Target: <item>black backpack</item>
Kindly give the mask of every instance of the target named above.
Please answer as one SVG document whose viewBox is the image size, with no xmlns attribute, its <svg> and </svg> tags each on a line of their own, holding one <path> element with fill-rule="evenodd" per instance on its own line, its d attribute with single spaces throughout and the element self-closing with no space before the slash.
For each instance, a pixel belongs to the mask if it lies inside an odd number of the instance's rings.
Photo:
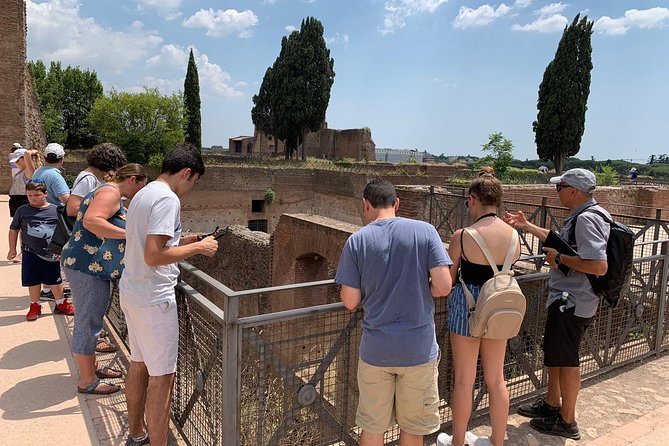
<svg viewBox="0 0 669 446">
<path fill-rule="evenodd" d="M 577 218 L 584 212 L 594 212 L 610 225 L 610 233 L 606 249 L 608 268 L 606 273 L 602 276 L 586 274 L 595 293 L 602 298 L 610 308 L 615 308 L 621 298 L 629 289 L 633 268 L 634 233 L 625 225 L 615 222 L 598 210 L 587 208 L 574 217 L 574 222 L 571 227 L 569 239 L 572 246 L 576 245 L 575 231 Z"/>
</svg>

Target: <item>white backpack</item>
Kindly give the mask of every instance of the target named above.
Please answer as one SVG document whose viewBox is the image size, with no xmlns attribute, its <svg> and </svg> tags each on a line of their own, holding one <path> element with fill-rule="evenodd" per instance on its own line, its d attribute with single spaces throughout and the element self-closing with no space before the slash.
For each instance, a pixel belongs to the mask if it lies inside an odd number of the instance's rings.
<svg viewBox="0 0 669 446">
<path fill-rule="evenodd" d="M 517 231 L 513 230 L 510 245 L 503 264 L 502 270 L 498 270 L 493 257 L 486 243 L 475 228 L 465 228 L 465 230 L 479 246 L 494 271 L 494 276 L 482 285 L 477 302 L 465 284 L 460 273 L 460 278 L 469 309 L 469 318 L 468 322 L 471 335 L 479 338 L 500 339 L 508 339 L 517 335 L 520 329 L 526 309 L 526 299 L 513 275 L 511 267 L 518 242 L 518 236 Z"/>
</svg>

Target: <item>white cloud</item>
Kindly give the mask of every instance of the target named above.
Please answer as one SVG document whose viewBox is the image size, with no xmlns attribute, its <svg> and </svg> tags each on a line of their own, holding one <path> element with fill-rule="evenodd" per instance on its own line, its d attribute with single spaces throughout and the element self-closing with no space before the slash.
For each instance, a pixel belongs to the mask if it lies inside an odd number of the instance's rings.
<svg viewBox="0 0 669 446">
<path fill-rule="evenodd" d="M 98 70 L 106 69 L 118 73 L 145 57 L 148 52 L 160 44 L 164 40 L 156 31 L 146 30 L 142 22 L 136 21 L 123 31 L 118 31 L 103 27 L 93 19 L 79 16 L 80 0 L 52 0 L 42 3 L 37 3 L 27 0 L 28 44 L 32 58 L 48 61 L 59 60 L 65 64 L 77 65 Z"/>
<path fill-rule="evenodd" d="M 534 14 L 539 16 L 539 18 L 528 24 L 523 25 L 517 24 L 513 24 L 511 28 L 513 31 L 528 32 L 550 33 L 563 31 L 568 22 L 568 19 L 560 13 L 566 9 L 568 5 L 565 4 L 561 3 L 552 3 L 534 11 Z"/>
<path fill-rule="evenodd" d="M 511 28 L 514 31 L 533 32 L 550 33 L 563 31 L 568 22 L 567 18 L 558 14 L 551 16 L 537 19 L 535 21 L 525 25 L 514 24 Z"/>
<path fill-rule="evenodd" d="M 298 28 L 292 25 L 288 25 L 284 28 L 288 33 L 292 33 L 292 32 L 297 30 Z"/>
<path fill-rule="evenodd" d="M 326 37 L 324 38 L 325 42 L 329 45 L 338 44 L 340 43 L 344 45 L 348 45 L 350 39 L 348 34 L 344 34 L 336 33 L 334 36 L 330 37 Z"/>
<path fill-rule="evenodd" d="M 185 49 L 177 45 L 171 44 L 167 44 L 162 47 L 159 54 L 152 57 L 147 60 L 147 65 L 153 66 L 161 64 L 166 64 L 173 67 L 185 67 L 187 63 L 189 54 Z"/>
<path fill-rule="evenodd" d="M 179 10 L 181 4 L 181 0 L 135 0 L 137 3 L 137 9 L 140 11 L 155 12 L 166 18 L 168 20 L 173 20 L 181 16 L 182 14 Z"/>
<path fill-rule="evenodd" d="M 478 27 L 487 25 L 496 19 L 505 16 L 510 12 L 511 8 L 503 3 L 496 8 L 490 5 L 485 4 L 476 9 L 474 9 L 467 7 L 460 7 L 458 14 L 453 23 L 453 27 L 457 29 L 464 29 L 472 27 Z"/>
<path fill-rule="evenodd" d="M 516 0 L 513 5 L 515 7 L 521 8 L 525 8 L 531 6 L 533 0 Z"/>
<path fill-rule="evenodd" d="M 651 9 L 641 10 L 633 9 L 626 11 L 623 17 L 613 19 L 607 16 L 603 16 L 596 21 L 594 25 L 594 29 L 603 34 L 612 35 L 624 35 L 630 28 L 635 27 L 646 29 L 659 28 L 665 26 L 665 21 L 669 21 L 669 8 L 656 7 Z"/>
<path fill-rule="evenodd" d="M 552 3 L 543 7 L 538 10 L 534 11 L 534 14 L 538 15 L 543 18 L 557 14 L 563 11 L 568 5 L 561 3 Z"/>
<path fill-rule="evenodd" d="M 207 29 L 206 35 L 214 37 L 221 37 L 234 34 L 241 38 L 249 38 L 252 34 L 252 28 L 258 24 L 258 17 L 250 10 L 246 10 L 241 12 L 234 9 L 220 10 L 210 9 L 202 9 L 183 21 L 183 26 L 193 28 L 203 28 Z"/>
<path fill-rule="evenodd" d="M 239 81 L 233 85 L 232 77 L 217 64 L 210 62 L 207 54 L 202 54 L 195 48 L 193 48 L 194 56 L 198 70 L 201 90 L 206 93 L 227 97 L 236 97 L 244 94 L 237 88 L 242 88 L 249 84 L 245 82 Z M 169 69 L 180 70 L 184 76 L 185 74 L 190 49 L 173 44 L 169 44 L 163 46 L 158 54 L 146 60 L 147 66 L 158 69 L 168 70 Z M 151 78 L 147 78 L 152 82 L 146 86 L 155 86 L 159 88 L 167 87 L 174 84 L 174 80 Z M 181 85 L 176 89 L 183 89 L 183 78 L 180 78 Z"/>
<path fill-rule="evenodd" d="M 423 13 L 433 13 L 443 4 L 449 0 L 387 0 L 384 5 L 385 14 L 383 27 L 377 28 L 382 35 L 390 34 L 406 26 L 406 20 L 412 16 Z"/>
</svg>

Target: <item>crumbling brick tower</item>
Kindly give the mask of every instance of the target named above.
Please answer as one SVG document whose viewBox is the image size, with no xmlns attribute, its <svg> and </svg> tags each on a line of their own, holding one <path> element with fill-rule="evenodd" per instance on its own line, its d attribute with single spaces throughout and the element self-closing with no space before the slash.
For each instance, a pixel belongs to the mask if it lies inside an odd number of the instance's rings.
<svg viewBox="0 0 669 446">
<path fill-rule="evenodd" d="M 42 149 L 46 144 L 46 140 L 40 115 L 37 99 L 34 93 L 31 76 L 26 65 L 27 46 L 26 41 L 26 6 L 24 0 L 0 0 L 0 28 L 2 35 L 0 42 L 0 87 L 0 193 L 7 193 L 10 185 L 11 175 L 6 159 L 13 143 L 18 141 L 26 148 Z"/>
</svg>

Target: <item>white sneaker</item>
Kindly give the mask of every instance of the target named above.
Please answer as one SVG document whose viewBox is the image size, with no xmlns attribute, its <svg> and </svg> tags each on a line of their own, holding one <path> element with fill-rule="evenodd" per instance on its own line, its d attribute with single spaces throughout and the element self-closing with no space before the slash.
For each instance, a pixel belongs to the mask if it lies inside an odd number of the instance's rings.
<svg viewBox="0 0 669 446">
<path fill-rule="evenodd" d="M 479 437 L 468 430 L 465 434 L 465 441 L 467 445 L 472 446 L 492 446 L 492 444 L 488 438 Z"/>
<path fill-rule="evenodd" d="M 452 446 L 452 436 L 449 435 L 445 433 L 440 433 L 437 438 L 436 442 L 436 446 Z"/>
</svg>

